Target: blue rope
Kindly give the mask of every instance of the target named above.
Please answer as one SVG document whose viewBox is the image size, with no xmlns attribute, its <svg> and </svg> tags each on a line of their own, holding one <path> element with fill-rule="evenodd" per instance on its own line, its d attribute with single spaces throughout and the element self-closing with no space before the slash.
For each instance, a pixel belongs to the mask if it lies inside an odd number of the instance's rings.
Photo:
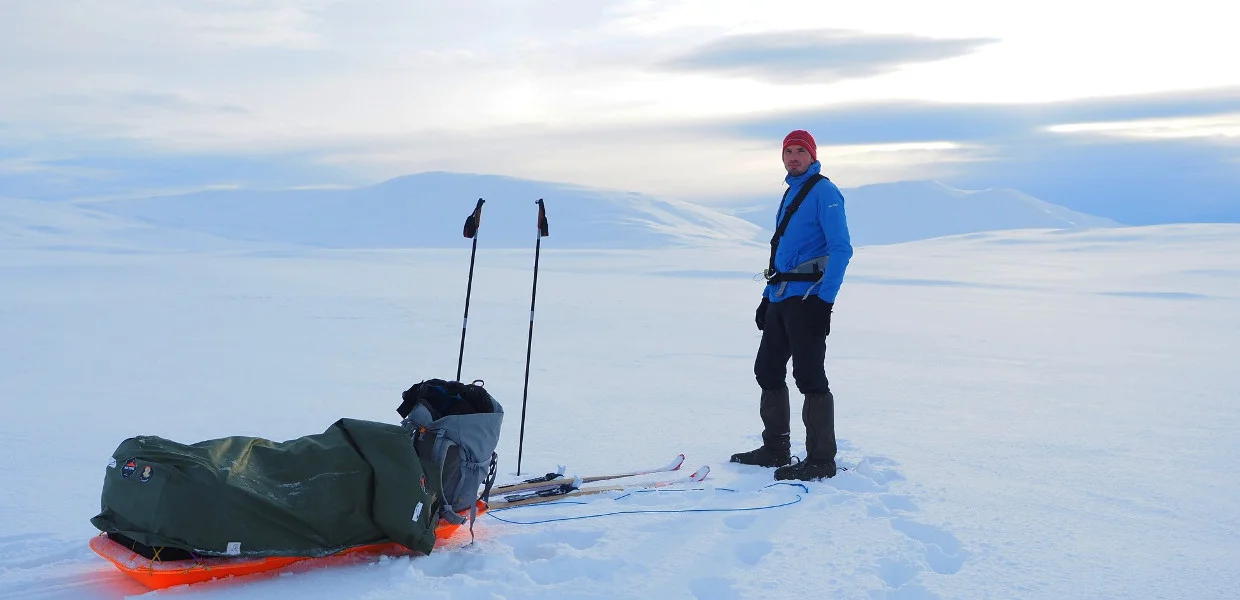
<svg viewBox="0 0 1240 600">
<path fill-rule="evenodd" d="M 494 513 L 537 506 L 572 505 L 585 505 L 590 503 L 583 501 L 565 500 L 495 509 L 487 512 L 489 516 L 504 523 L 526 525 L 578 520 L 629 514 L 667 514 L 690 513 L 736 512 L 763 510 L 783 507 L 802 502 L 803 496 L 798 492 L 795 499 L 782 503 L 751 507 L 723 508 L 659 509 L 645 509 L 614 511 L 596 514 L 523 521 L 506 519 Z M 626 493 L 613 499 L 615 501 L 639 493 L 656 493 L 701 491 L 705 488 L 667 490 L 663 489 L 643 489 Z M 765 486 L 758 491 L 778 485 L 786 485 L 799 488 L 805 493 L 810 492 L 806 484 L 779 482 Z M 728 488 L 715 488 L 716 490 L 736 493 L 738 491 Z"/>
</svg>

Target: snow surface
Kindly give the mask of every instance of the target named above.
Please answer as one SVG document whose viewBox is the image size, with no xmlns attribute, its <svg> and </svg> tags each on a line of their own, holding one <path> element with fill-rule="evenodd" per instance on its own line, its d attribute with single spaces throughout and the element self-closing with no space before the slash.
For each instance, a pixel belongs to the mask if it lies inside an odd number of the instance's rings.
<svg viewBox="0 0 1240 600">
<path fill-rule="evenodd" d="M 679 451 L 688 454 L 687 469 L 711 464 L 711 478 L 687 490 L 593 497 L 583 503 L 514 510 L 481 518 L 475 543 L 459 537 L 425 556 L 191 586 L 150 595 L 191 598 L 531 598 L 1232 598 L 1240 587 L 1240 369 L 1235 368 L 1240 315 L 1240 225 L 1193 225 L 1064 232 L 1044 230 L 989 233 L 858 249 L 837 305 L 828 354 L 844 474 L 800 488 L 771 485 L 769 470 L 727 464 L 729 454 L 758 444 L 757 389 L 750 364 L 759 339 L 751 318 L 762 285 L 752 277 L 767 261 L 761 247 L 606 251 L 557 249 L 554 212 L 551 237 L 544 240 L 521 475 L 567 466 L 585 475 L 663 463 Z M 114 598 L 143 592 L 87 549 L 106 461 L 126 436 L 153 434 L 188 442 L 228 435 L 255 435 L 281 440 L 321 431 L 340 416 L 395 422 L 400 392 L 417 380 L 455 375 L 469 249 L 323 250 L 249 246 L 185 251 L 67 247 L 0 236 L 0 457 L 0 598 Z M 501 480 L 515 480 L 533 249 L 497 250 L 482 244 L 478 252 L 463 378 L 481 378 L 508 410 L 501 443 Z M 663 511 L 528 524 L 507 523 L 638 510 Z"/>
</svg>

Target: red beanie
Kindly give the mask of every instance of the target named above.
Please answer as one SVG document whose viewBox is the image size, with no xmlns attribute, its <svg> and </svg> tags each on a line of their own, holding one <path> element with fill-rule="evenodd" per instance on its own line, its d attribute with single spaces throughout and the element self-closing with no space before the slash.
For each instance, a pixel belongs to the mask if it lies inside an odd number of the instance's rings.
<svg viewBox="0 0 1240 600">
<path fill-rule="evenodd" d="M 799 145 L 805 147 L 810 154 L 812 160 L 817 160 L 816 153 L 816 143 L 811 134 L 804 130 L 794 130 L 785 137 L 781 151 L 792 145 Z"/>
</svg>

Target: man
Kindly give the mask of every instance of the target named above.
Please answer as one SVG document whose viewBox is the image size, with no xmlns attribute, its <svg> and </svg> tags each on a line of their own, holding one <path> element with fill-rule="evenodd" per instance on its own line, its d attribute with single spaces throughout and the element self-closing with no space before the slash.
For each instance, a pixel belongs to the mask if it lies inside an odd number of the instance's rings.
<svg viewBox="0 0 1240 600">
<path fill-rule="evenodd" d="M 825 371 L 826 338 L 829 334 L 832 309 L 853 251 L 847 225 L 843 198 L 838 188 L 821 174 L 814 139 L 807 131 L 794 130 L 785 137 L 782 152 L 788 186 L 778 211 L 769 267 L 765 274 L 768 282 L 756 314 L 756 325 L 763 333 L 755 362 L 755 375 L 761 390 L 760 415 L 764 426 L 762 447 L 732 456 L 731 462 L 777 468 L 775 479 L 815 480 L 836 475 L 836 448 L 833 398 Z M 802 416 L 806 431 L 807 458 L 792 465 L 790 449 L 790 401 L 786 379 L 788 359 L 793 362 L 793 378 L 804 399 Z"/>
</svg>

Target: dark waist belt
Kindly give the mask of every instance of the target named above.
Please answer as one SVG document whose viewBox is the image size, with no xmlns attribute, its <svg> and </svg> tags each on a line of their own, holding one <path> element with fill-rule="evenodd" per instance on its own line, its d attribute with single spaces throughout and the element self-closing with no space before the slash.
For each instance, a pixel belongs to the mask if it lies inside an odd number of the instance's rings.
<svg viewBox="0 0 1240 600">
<path fill-rule="evenodd" d="M 775 294 L 781 297 L 784 293 L 788 282 L 820 282 L 824 274 L 829 257 L 823 256 L 802 263 L 794 267 L 790 271 L 784 272 L 777 271 L 772 268 L 764 272 L 768 285 L 779 284 Z M 805 294 L 807 298 L 815 286 L 811 285 Z"/>
<path fill-rule="evenodd" d="M 766 279 L 769 284 L 774 284 L 786 282 L 795 282 L 799 281 L 812 282 L 818 281 L 822 276 L 822 272 L 814 273 L 798 273 L 794 272 L 790 273 L 780 272 L 776 272 L 772 274 L 768 271 L 765 275 Z"/>
</svg>

